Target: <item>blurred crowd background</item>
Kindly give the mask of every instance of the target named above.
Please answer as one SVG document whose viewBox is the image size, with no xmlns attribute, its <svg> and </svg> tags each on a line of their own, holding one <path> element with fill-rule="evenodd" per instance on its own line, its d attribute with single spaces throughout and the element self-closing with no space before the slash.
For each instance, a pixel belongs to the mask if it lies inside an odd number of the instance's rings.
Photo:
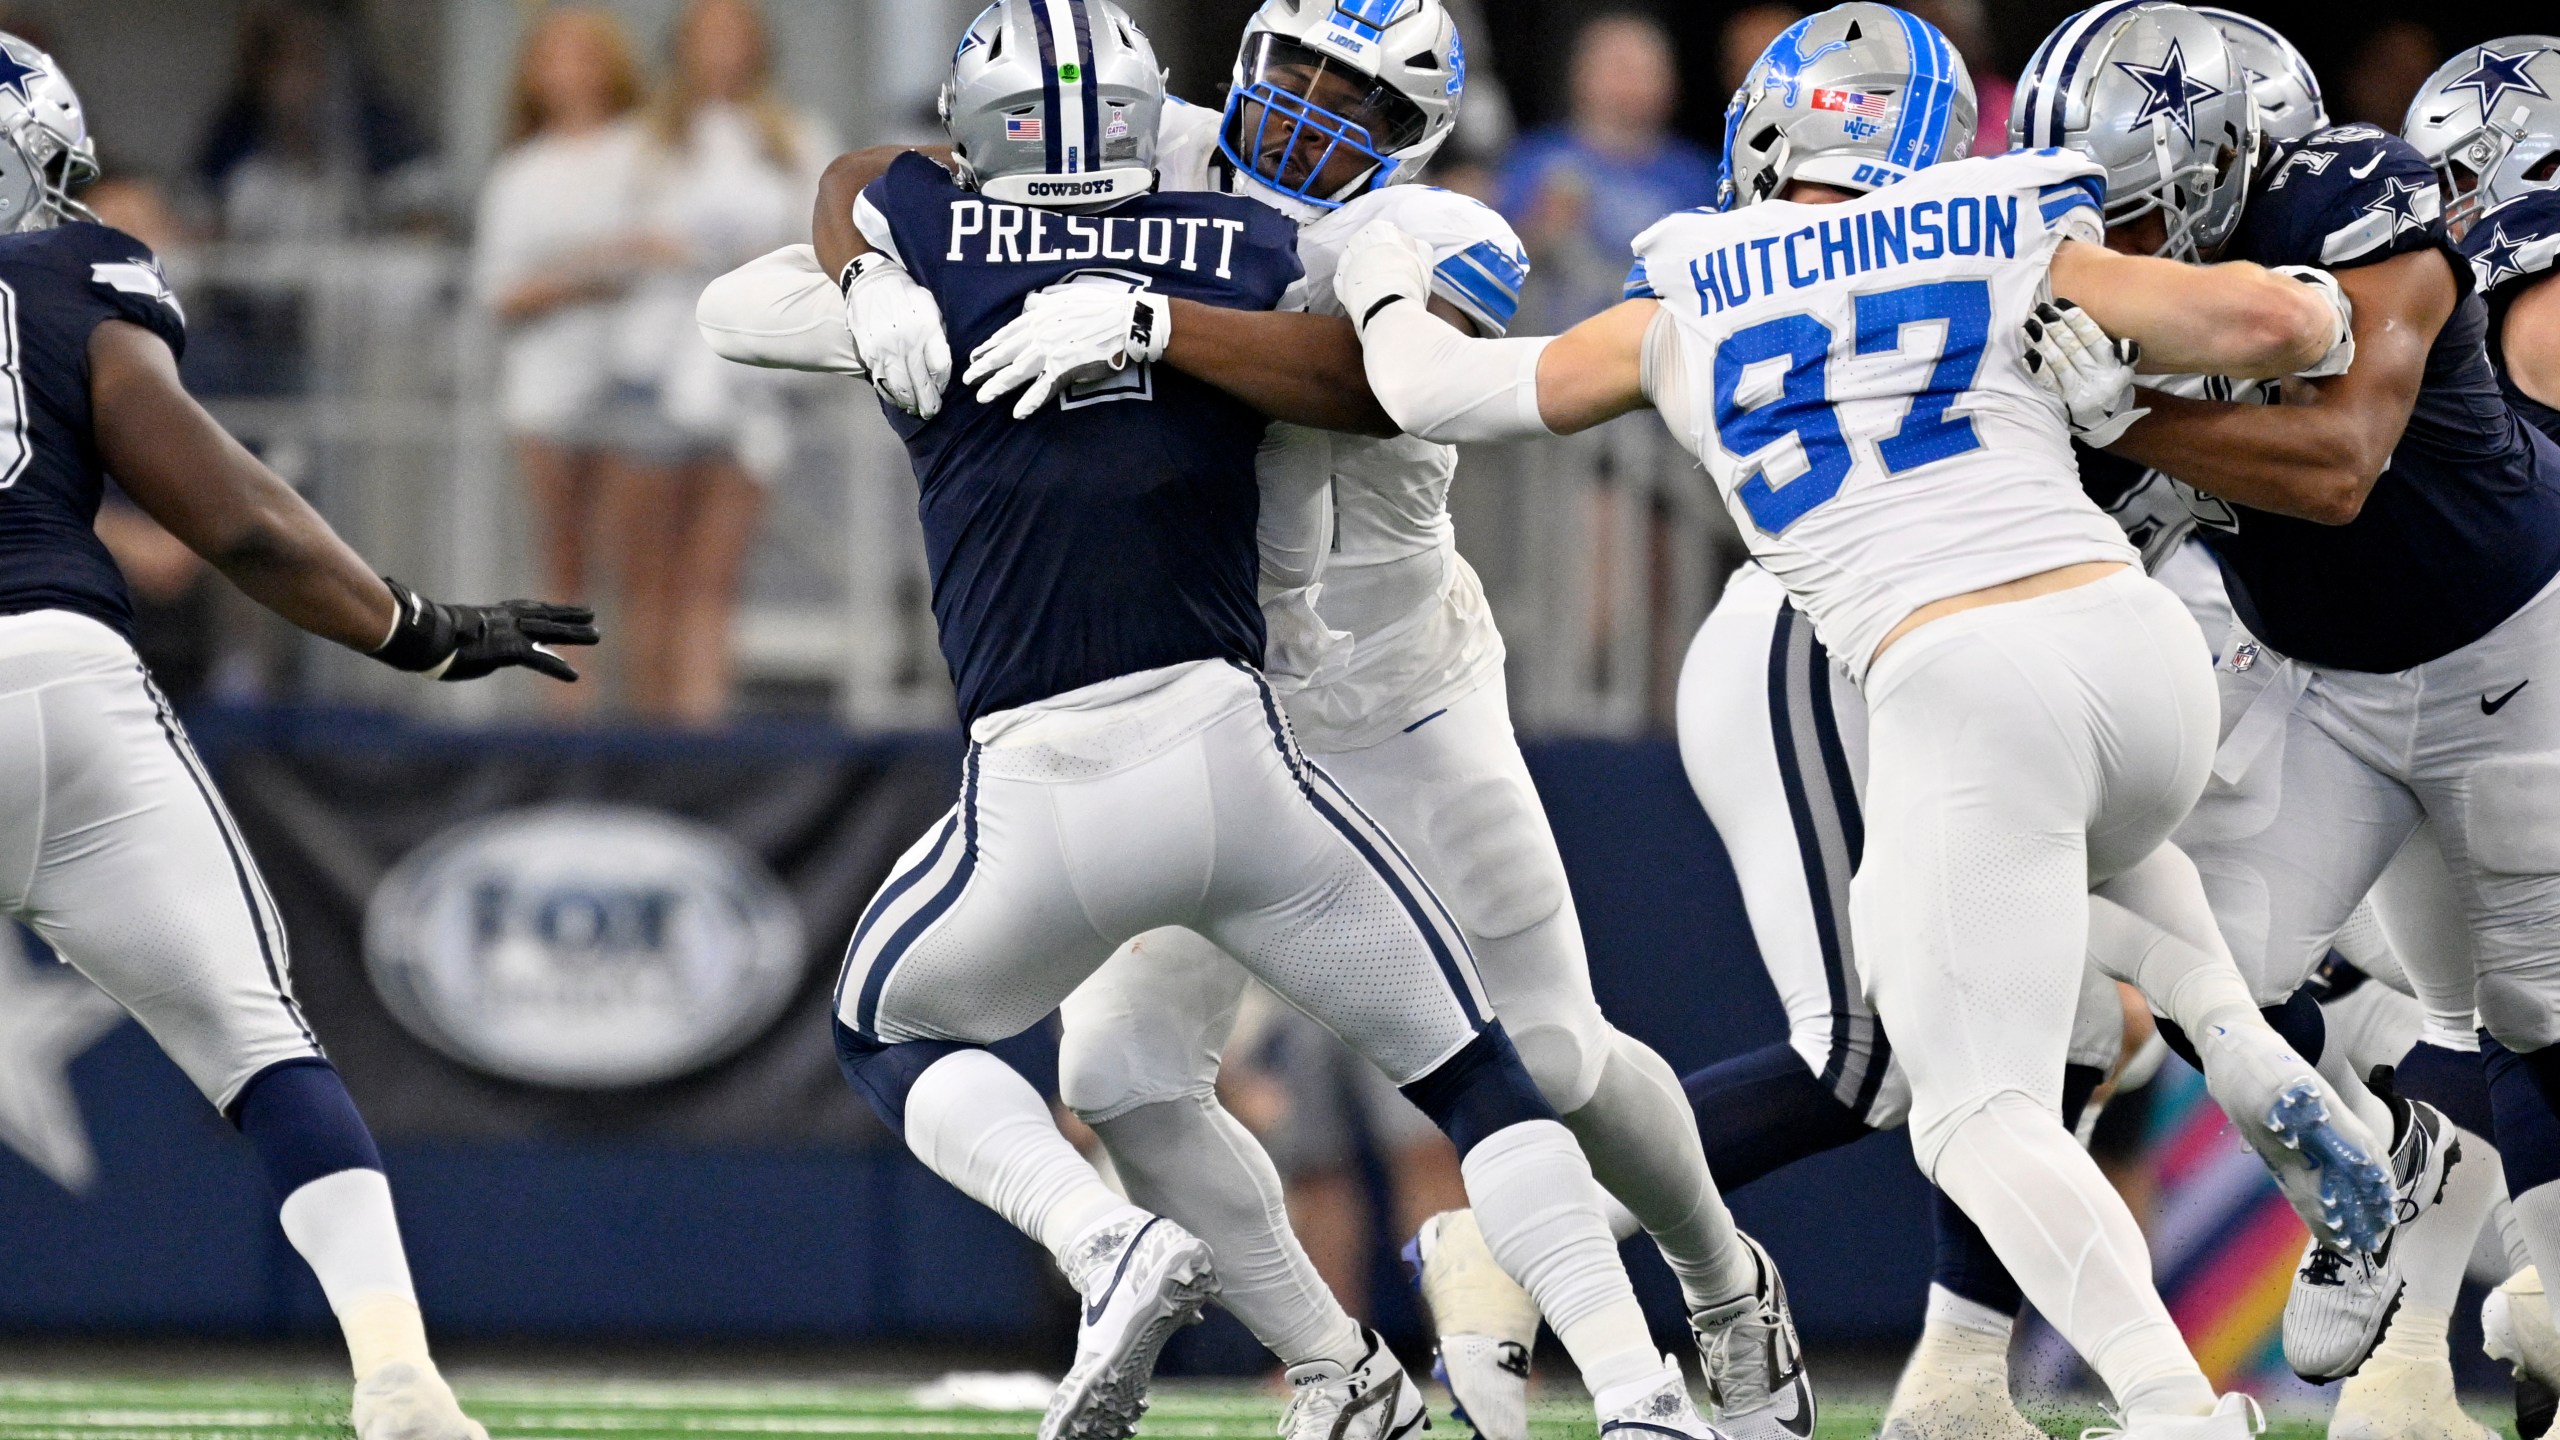
<svg viewBox="0 0 2560 1440">
<path fill-rule="evenodd" d="M 743 714 L 827 717 L 859 731 L 934 727 L 948 716 L 902 458 L 860 386 L 722 366 L 691 333 L 690 298 L 711 274 L 804 234 L 814 175 L 842 147 L 934 137 L 930 98 L 971 0 L 622 0 L 590 6 L 487 0 L 9 0 L 0 21 L 56 52 L 85 96 L 109 173 L 89 202 L 162 252 L 193 320 L 187 375 L 224 418 L 386 567 L 442 594 L 540 593 L 596 601 L 610 625 L 593 684 L 546 693 L 531 684 L 424 693 L 252 614 L 144 518 L 120 508 L 105 526 L 146 600 L 147 647 L 166 685 L 185 700 L 446 708 L 445 717 L 715 726 Z M 1801 12 L 1790 3 L 1613 5 L 1458 0 L 1474 70 L 1460 131 L 1434 177 L 1500 207 L 1534 256 L 1521 325 L 1554 331 L 1614 301 L 1631 237 L 1656 216 L 1712 199 L 1722 102 L 1760 47 Z M 1510 639 L 1515 715 L 1533 732 L 1632 735 L 1665 728 L 1678 657 L 1742 551 L 1704 479 L 1641 419 L 1581 438 L 1474 454 L 1456 490 L 1462 535 Z M 2449 47 L 2526 23 L 2480 5 L 2420 18 L 2346 6 L 2279 14 L 2327 76 L 2335 115 L 2395 125 L 2407 95 Z M 1985 118 L 1980 147 L 1998 146 L 2015 68 L 2065 7 L 2056 0 L 1922 0 L 1971 61 Z M 1250 0 L 1130 0 L 1187 99 L 1218 105 Z"/>
</svg>

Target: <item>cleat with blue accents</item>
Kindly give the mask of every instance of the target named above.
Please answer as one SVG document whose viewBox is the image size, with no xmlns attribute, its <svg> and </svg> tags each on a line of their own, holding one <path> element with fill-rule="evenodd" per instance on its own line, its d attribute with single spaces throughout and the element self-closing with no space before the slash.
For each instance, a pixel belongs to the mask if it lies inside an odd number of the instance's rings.
<svg viewBox="0 0 2560 1440">
<path fill-rule="evenodd" d="M 2371 1254 L 2381 1250 L 2396 1220 L 2395 1186 L 2372 1145 L 2346 1134 L 2316 1082 L 2301 1082 L 2287 1088 L 2265 1113 L 2265 1129 L 2296 1161 L 2296 1168 L 2308 1167 L 2321 1220 L 2313 1229 L 2335 1234 L 2341 1248 Z M 2304 1208 L 2304 1200 L 2287 1187 L 2298 1211 Z M 2263 1144 L 2259 1153 L 2277 1160 Z"/>
<path fill-rule="evenodd" d="M 1153 1369 L 1164 1345 L 1177 1330 L 1194 1321 L 1216 1288 L 1208 1245 L 1179 1226 L 1161 1217 L 1131 1215 L 1076 1243 L 1066 1265 L 1083 1297 L 1075 1359 L 1043 1417 L 1037 1440 L 1128 1440 L 1146 1410 Z"/>
<path fill-rule="evenodd" d="M 2370 1254 L 2381 1249 L 2397 1218 L 2394 1177 L 2384 1160 L 2385 1151 L 2311 1065 L 2253 1013 L 2237 1023 L 2204 1025 L 2191 1032 L 2204 1064 L 2207 1089 L 2261 1159 L 2316 1241 L 2338 1250 Z"/>
</svg>

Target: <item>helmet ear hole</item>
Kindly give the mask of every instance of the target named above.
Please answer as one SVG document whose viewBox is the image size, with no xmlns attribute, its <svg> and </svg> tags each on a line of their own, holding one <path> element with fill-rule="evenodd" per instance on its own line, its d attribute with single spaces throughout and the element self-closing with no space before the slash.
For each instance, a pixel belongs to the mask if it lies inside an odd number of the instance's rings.
<svg viewBox="0 0 2560 1440">
<path fill-rule="evenodd" d="M 2542 182 L 2549 181 L 2560 175 L 2560 150 L 2554 150 L 2526 170 L 2524 178 L 2529 181 Z"/>
</svg>

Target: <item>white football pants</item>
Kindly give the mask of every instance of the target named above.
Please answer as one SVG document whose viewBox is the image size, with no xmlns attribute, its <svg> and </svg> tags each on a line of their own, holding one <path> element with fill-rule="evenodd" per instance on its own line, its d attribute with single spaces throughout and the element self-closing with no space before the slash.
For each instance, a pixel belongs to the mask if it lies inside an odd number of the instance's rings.
<svg viewBox="0 0 2560 1440">
<path fill-rule="evenodd" d="M 284 930 L 250 856 L 199 758 L 129 644 L 102 623 L 60 610 L 0 617 L 0 911 L 26 923 L 67 961 L 133 1014 L 210 1101 L 226 1109 L 249 1079 L 280 1061 L 322 1053 L 292 995 Z"/>
</svg>

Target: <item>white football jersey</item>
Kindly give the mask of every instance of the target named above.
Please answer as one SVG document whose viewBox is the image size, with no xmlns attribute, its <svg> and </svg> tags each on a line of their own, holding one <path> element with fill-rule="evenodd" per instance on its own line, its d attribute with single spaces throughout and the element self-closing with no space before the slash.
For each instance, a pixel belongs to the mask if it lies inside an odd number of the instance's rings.
<svg viewBox="0 0 2560 1440">
<path fill-rule="evenodd" d="M 1632 290 L 1663 301 L 1645 348 L 1646 392 L 1717 483 L 1755 557 L 1783 582 L 1829 651 L 1862 675 L 1882 637 L 1913 611 L 1934 601 L 2083 561 L 2140 562 L 2119 528 L 2081 492 L 2063 405 L 2025 369 L 2022 323 L 2048 291 L 2048 264 L 2062 239 L 2099 240 L 2102 172 L 2085 159 L 2048 150 L 1942 164 L 1843 204 L 1769 202 L 1728 213 L 1682 212 L 1639 235 Z"/>
<path fill-rule="evenodd" d="M 1477 686 L 1498 669 L 1505 655 L 1478 578 L 1456 549 L 1447 496 L 1458 458 L 1454 447 L 1403 436 L 1387 439 L 1329 434 L 1333 532 L 1316 609 L 1328 625 L 1353 635 L 1349 664 L 1287 697 L 1290 717 L 1310 749 L 1333 752 L 1373 744 Z M 1432 245 L 1434 291 L 1469 317 L 1483 336 L 1503 335 L 1515 313 L 1528 259 L 1518 238 L 1501 216 L 1469 197 L 1419 184 L 1377 190 L 1329 211 L 1233 179 L 1217 153 L 1219 112 L 1168 100 L 1159 127 L 1158 167 L 1163 189 L 1232 190 L 1273 204 L 1300 221 L 1299 259 L 1306 273 L 1305 308 L 1320 314 L 1343 314 L 1331 282 L 1343 251 L 1362 227 L 1383 218 Z"/>
</svg>

